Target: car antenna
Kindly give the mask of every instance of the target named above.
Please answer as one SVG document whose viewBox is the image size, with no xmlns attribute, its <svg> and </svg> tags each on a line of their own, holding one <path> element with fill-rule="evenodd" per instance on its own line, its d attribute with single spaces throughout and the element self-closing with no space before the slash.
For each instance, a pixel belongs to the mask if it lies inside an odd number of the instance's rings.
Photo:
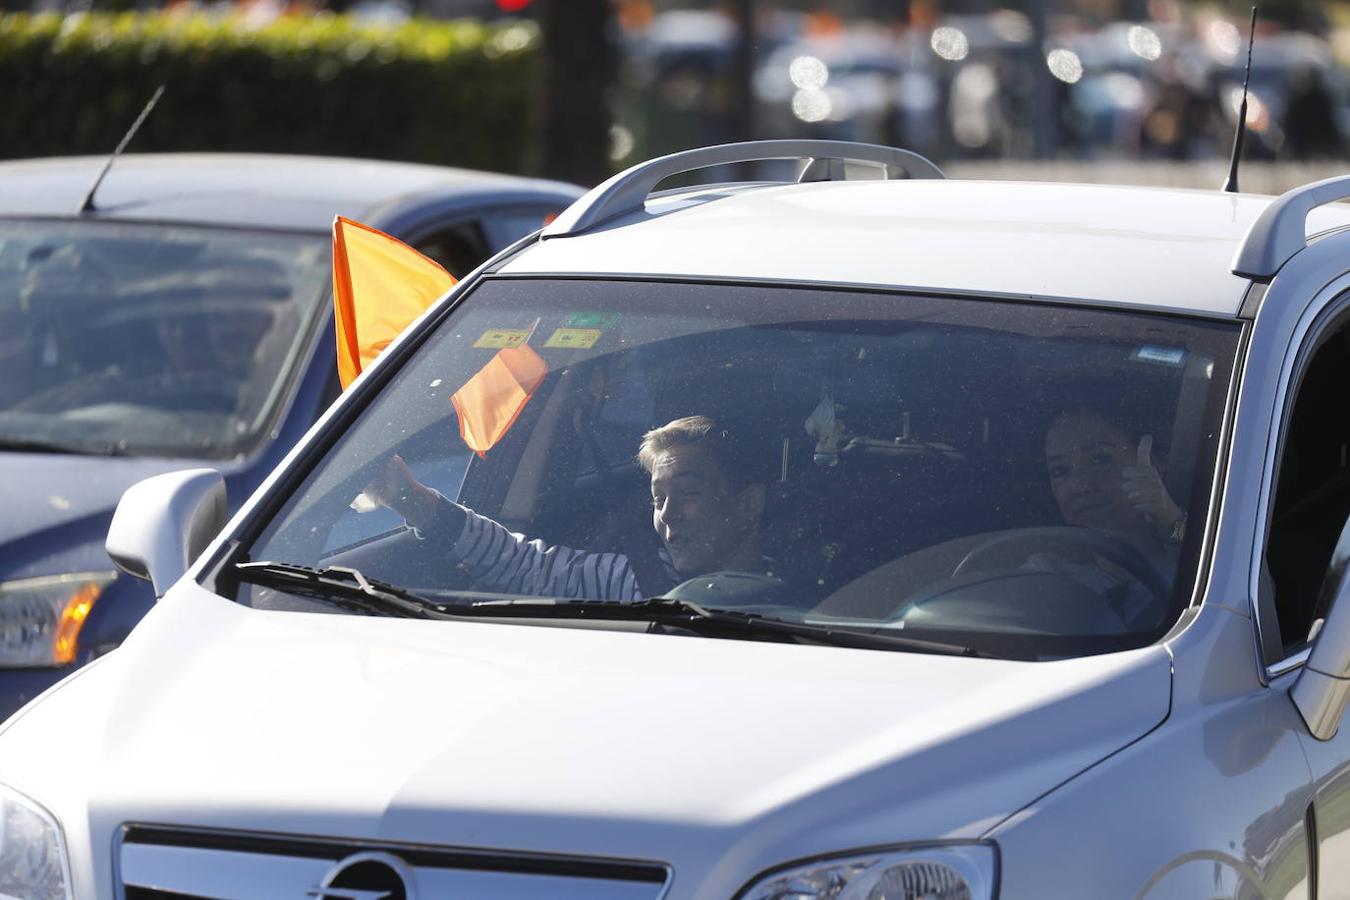
<svg viewBox="0 0 1350 900">
<path fill-rule="evenodd" d="M 1237 172 L 1245 134 L 1248 103 L 1248 88 L 1250 79 L 1252 56 L 1257 16 L 1257 6 L 1252 6 L 1248 51 L 1240 105 L 1228 177 L 1222 188 L 1223 192 L 1238 192 Z"/>
<path fill-rule="evenodd" d="M 165 89 L 165 84 L 160 84 L 137 118 L 132 124 L 103 167 L 86 194 L 77 214 L 82 215 L 95 210 L 93 199 L 96 192 L 102 181 L 113 165 L 159 100 Z"/>
</svg>

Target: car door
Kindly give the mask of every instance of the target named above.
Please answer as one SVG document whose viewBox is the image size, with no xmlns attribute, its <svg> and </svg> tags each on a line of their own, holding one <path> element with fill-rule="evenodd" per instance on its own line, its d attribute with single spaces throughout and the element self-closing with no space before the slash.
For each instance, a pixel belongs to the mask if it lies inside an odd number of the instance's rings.
<svg viewBox="0 0 1350 900">
<path fill-rule="evenodd" d="M 1350 384 L 1350 293 L 1342 285 L 1323 292 L 1329 296 L 1287 364 L 1292 388 L 1286 393 L 1279 417 L 1279 438 L 1274 479 L 1258 572 L 1258 624 L 1267 677 L 1273 686 L 1286 686 L 1306 660 L 1332 596 L 1324 583 L 1333 548 L 1350 514 L 1350 420 L 1345 401 L 1346 384 Z M 1330 741 L 1319 741 L 1306 731 L 1299 734 L 1314 778 L 1315 798 L 1307 817 L 1309 831 L 1317 845 L 1314 898 L 1350 898 L 1350 728 L 1342 727 Z"/>
</svg>

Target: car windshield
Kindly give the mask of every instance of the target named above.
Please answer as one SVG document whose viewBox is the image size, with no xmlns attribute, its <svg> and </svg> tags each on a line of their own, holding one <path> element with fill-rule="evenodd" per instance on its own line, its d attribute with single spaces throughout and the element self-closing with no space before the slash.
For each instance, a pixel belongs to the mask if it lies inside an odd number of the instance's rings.
<svg viewBox="0 0 1350 900">
<path fill-rule="evenodd" d="M 746 285 L 496 278 L 486 280 L 434 329 L 366 407 L 349 413 L 320 462 L 286 491 L 288 498 L 237 557 L 323 570 L 335 566 L 444 604 L 518 605 L 539 598 L 626 603 L 653 596 L 833 630 L 943 642 L 1002 656 L 1037 659 L 1110 651 L 1157 640 L 1191 601 L 1214 478 L 1215 459 L 1238 335 L 1236 323 L 1044 303 Z M 259 606 L 281 605 L 277 583 L 239 585 L 237 600 Z"/>
<path fill-rule="evenodd" d="M 224 459 L 248 453 L 267 433 L 305 336 L 312 332 L 329 270 L 328 243 L 324 236 L 176 226 L 42 220 L 0 222 L 0 448 Z"/>
</svg>

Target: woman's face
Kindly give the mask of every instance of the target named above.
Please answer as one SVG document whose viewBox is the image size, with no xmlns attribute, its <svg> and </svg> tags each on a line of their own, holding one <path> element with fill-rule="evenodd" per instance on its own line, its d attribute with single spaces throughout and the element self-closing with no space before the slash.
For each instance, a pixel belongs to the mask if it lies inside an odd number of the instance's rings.
<svg viewBox="0 0 1350 900">
<path fill-rule="evenodd" d="M 1065 522 L 1070 525 L 1120 531 L 1134 530 L 1143 524 L 1141 517 L 1124 493 L 1122 487 L 1125 467 L 1135 464 L 1136 450 L 1123 430 L 1100 416 L 1089 413 L 1071 413 L 1054 421 L 1047 431 L 1045 449 L 1050 485 Z"/>
</svg>

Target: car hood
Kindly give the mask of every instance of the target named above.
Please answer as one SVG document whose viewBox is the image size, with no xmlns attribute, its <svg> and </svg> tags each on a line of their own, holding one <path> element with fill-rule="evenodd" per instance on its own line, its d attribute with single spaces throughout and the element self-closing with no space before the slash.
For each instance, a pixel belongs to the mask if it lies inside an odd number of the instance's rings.
<svg viewBox="0 0 1350 900">
<path fill-rule="evenodd" d="M 190 467 L 195 464 L 185 460 L 32 453 L 0 452 L 0 508 L 7 512 L 0 516 L 0 547 L 92 517 L 110 517 L 126 488 L 140 480 L 165 472 Z"/>
<path fill-rule="evenodd" d="M 731 881 L 702 887 L 731 894 L 744 873 L 807 853 L 895 842 L 975 837 L 1065 780 L 1149 731 L 1167 716 L 1170 694 L 1170 659 L 1162 646 L 1077 660 L 1037 663 L 508 624 L 437 622 L 246 609 L 181 581 L 119 649 L 7 723 L 0 740 L 0 779 L 35 796 L 100 847 L 126 821 L 664 860 Z"/>
</svg>

